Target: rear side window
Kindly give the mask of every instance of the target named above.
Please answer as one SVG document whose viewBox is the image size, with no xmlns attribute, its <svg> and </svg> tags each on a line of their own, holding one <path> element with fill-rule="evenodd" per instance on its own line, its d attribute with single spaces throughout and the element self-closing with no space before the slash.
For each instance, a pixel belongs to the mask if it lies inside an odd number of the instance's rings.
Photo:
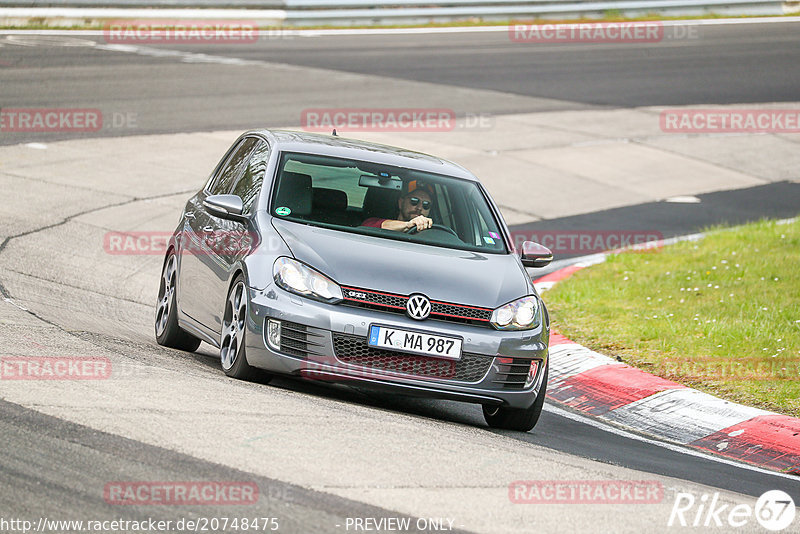
<svg viewBox="0 0 800 534">
<path fill-rule="evenodd" d="M 248 162 L 250 157 L 259 141 L 257 138 L 248 137 L 241 141 L 223 166 L 215 179 L 209 189 L 209 194 L 213 195 L 230 193 L 236 180 L 242 175 Z"/>
</svg>

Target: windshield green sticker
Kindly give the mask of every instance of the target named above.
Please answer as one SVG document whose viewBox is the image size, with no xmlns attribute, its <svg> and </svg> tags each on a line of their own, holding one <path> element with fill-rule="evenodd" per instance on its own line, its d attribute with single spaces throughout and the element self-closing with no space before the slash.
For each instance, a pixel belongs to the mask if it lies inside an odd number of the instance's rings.
<svg viewBox="0 0 800 534">
<path fill-rule="evenodd" d="M 276 208 L 275 213 L 280 216 L 286 216 L 290 215 L 291 211 L 291 209 L 287 207 L 280 207 Z"/>
</svg>

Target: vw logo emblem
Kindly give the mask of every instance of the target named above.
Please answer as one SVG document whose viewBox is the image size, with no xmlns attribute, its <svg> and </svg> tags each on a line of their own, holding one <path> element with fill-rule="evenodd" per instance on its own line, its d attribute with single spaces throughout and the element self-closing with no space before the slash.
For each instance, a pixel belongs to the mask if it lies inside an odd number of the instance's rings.
<svg viewBox="0 0 800 534">
<path fill-rule="evenodd" d="M 423 320 L 427 318 L 431 311 L 431 305 L 429 299 L 423 295 L 419 294 L 411 296 L 408 300 L 406 305 L 407 313 L 412 319 Z"/>
</svg>

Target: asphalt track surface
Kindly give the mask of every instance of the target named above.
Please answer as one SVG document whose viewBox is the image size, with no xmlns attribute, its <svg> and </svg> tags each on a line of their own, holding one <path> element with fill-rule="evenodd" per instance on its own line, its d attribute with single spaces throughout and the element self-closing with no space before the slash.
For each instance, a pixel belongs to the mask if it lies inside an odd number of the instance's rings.
<svg viewBox="0 0 800 534">
<path fill-rule="evenodd" d="M 99 108 L 107 113 L 133 113 L 137 118 L 136 128 L 115 128 L 82 135 L 100 136 L 251 128 L 255 123 L 268 128 L 299 124 L 302 110 L 309 107 L 387 107 L 448 107 L 460 114 L 499 114 L 591 108 L 775 102 L 794 102 L 800 92 L 800 45 L 795 24 L 693 26 L 693 38 L 667 38 L 674 29 L 666 28 L 663 42 L 634 45 L 622 43 L 512 43 L 507 32 L 306 37 L 279 33 L 252 43 L 205 45 L 166 45 L 136 41 L 129 45 L 143 50 L 128 53 L 81 45 L 81 41 L 106 45 L 103 35 L 73 38 L 52 53 L 41 54 L 41 44 L 65 42 L 58 36 L 5 37 L 30 46 L 4 44 L 0 49 L 0 105 L 9 108 L 39 105 Z M 346 86 L 334 76 L 325 77 L 325 70 L 452 86 L 466 90 L 495 92 L 474 97 L 452 90 L 445 98 L 399 83 L 397 93 L 373 94 L 369 78 L 351 78 Z M 230 70 L 223 64 L 214 64 L 214 57 L 254 62 L 245 69 Z M 312 80 L 286 65 L 322 70 Z M 19 135 L 0 136 L 2 145 L 20 142 Z M 191 57 L 157 54 L 163 50 L 187 52 Z"/>
<path fill-rule="evenodd" d="M 509 43 L 506 33 L 403 36 L 364 36 L 276 39 L 242 47 L 192 47 L 190 52 L 420 81 L 528 96 L 525 100 L 465 100 L 461 112 L 500 113 L 603 107 L 797 101 L 800 85 L 800 45 L 794 25 L 773 24 L 766 28 L 757 25 L 701 28 L 703 38 L 635 48 L 616 45 L 538 45 Z M 139 115 L 143 128 L 92 134 L 102 136 L 251 127 L 254 119 L 267 126 L 294 124 L 312 94 L 320 107 L 336 100 L 322 85 L 288 98 L 283 87 L 271 83 L 270 69 L 236 70 L 236 78 L 215 64 L 177 63 L 175 58 L 97 50 L 91 46 L 51 47 L 44 55 L 38 46 L 4 46 L 0 50 L 0 102 L 4 107 L 81 106 L 130 111 Z M 85 488 L 124 477 L 146 480 L 175 478 L 230 480 L 245 475 L 271 491 L 264 513 L 280 509 L 290 531 L 325 530 L 321 522 L 349 516 L 398 515 L 390 511 L 247 473 L 65 421 L 0 400 L 0 426 L 4 452 L 0 464 L 3 486 L 0 503 L 4 516 L 43 515 L 77 509 L 105 514 L 109 509 Z M 598 461 L 755 496 L 771 488 L 800 495 L 799 481 L 668 449 L 592 425 L 548 407 L 533 433 L 503 433 L 507 438 Z M 701 209 L 691 204 L 633 206 L 522 226 L 518 230 L 587 228 L 660 228 L 665 236 L 694 232 L 710 224 L 795 215 L 800 198 L 797 183 L 780 183 L 753 189 L 704 195 Z M 484 426 L 479 410 L 456 403 L 407 399 L 279 379 L 265 388 L 276 388 L 457 424 Z M 219 372 L 208 348 L 197 357 L 182 357 L 180 364 L 206 373 Z M 100 343 L 110 345 L 120 342 L 112 332 L 99 330 Z M 353 103 L 372 98 L 367 84 L 350 98 Z M 1 145 L 40 139 L 35 135 L 25 139 L 7 135 Z M 411 101 L 430 106 L 422 93 L 410 96 Z M 138 517 L 146 512 L 130 509 L 125 516 Z M 178 510 L 188 517 L 197 510 Z"/>
</svg>

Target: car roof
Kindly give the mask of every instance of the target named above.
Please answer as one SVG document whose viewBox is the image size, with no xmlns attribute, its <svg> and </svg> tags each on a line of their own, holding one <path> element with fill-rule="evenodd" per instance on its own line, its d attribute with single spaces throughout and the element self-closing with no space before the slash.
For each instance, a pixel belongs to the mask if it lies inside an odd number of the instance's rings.
<svg viewBox="0 0 800 534">
<path fill-rule="evenodd" d="M 257 134 L 263 136 L 279 151 L 308 153 L 360 160 L 452 176 L 473 181 L 479 181 L 474 175 L 456 163 L 434 156 L 401 148 L 344 137 L 307 132 L 263 129 L 249 131 L 245 135 Z"/>
</svg>

